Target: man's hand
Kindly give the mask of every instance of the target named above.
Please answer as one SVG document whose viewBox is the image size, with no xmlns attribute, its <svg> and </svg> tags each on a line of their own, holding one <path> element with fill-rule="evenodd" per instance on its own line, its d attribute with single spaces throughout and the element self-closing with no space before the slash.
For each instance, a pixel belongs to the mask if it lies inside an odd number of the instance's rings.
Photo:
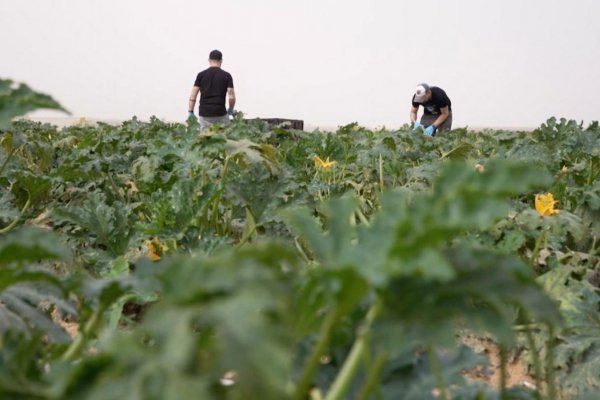
<svg viewBox="0 0 600 400">
<path fill-rule="evenodd" d="M 189 117 L 194 117 L 194 115 L 193 111 L 188 111 L 188 114 L 187 119 L 191 118 Z"/>
<path fill-rule="evenodd" d="M 424 131 L 425 135 L 429 136 L 433 136 L 434 135 L 436 131 L 436 127 L 432 124 L 433 125 L 429 125 Z"/>
<path fill-rule="evenodd" d="M 414 131 L 418 130 L 418 129 L 423 127 L 420 122 L 416 121 L 414 121 L 413 130 Z"/>
<path fill-rule="evenodd" d="M 235 112 L 233 107 L 229 107 L 227 111 L 227 115 L 228 115 L 230 119 L 233 119 Z"/>
</svg>

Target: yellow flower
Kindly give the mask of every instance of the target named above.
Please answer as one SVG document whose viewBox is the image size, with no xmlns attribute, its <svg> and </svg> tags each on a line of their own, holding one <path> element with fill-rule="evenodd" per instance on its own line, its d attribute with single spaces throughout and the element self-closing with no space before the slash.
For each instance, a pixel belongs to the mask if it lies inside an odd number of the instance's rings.
<svg viewBox="0 0 600 400">
<path fill-rule="evenodd" d="M 323 161 L 318 155 L 314 155 L 312 158 L 312 159 L 314 163 L 315 168 L 319 168 L 323 163 Z"/>
<path fill-rule="evenodd" d="M 158 238 L 153 238 L 151 241 L 149 240 L 146 241 L 146 244 L 149 250 L 148 251 L 147 255 L 152 261 L 156 261 L 160 260 L 161 256 L 164 252 L 164 249 Z"/>
<path fill-rule="evenodd" d="M 332 166 L 334 166 L 336 163 L 336 161 L 330 161 L 328 156 L 328 158 L 322 163 L 322 168 L 326 171 L 330 170 Z"/>
<path fill-rule="evenodd" d="M 325 171 L 329 171 L 333 165 L 334 166 L 336 163 L 336 161 L 330 161 L 328 156 L 324 162 L 318 155 L 315 155 L 311 158 L 314 162 L 315 168 L 319 169 L 321 168 Z"/>
<path fill-rule="evenodd" d="M 475 170 L 480 173 L 484 172 L 485 170 L 484 166 L 483 165 L 478 163 L 478 164 L 475 165 Z"/>
<path fill-rule="evenodd" d="M 548 192 L 547 194 L 537 194 L 535 197 L 535 206 L 536 210 L 540 215 L 545 217 L 550 216 L 558 212 L 558 210 L 554 208 L 555 204 L 559 201 L 555 201 L 552 194 Z"/>
</svg>

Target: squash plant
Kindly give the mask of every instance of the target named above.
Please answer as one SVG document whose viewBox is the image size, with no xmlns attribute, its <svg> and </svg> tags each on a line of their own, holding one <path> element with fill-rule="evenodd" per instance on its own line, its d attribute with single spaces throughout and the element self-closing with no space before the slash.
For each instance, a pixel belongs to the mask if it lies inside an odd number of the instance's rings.
<svg viewBox="0 0 600 400">
<path fill-rule="evenodd" d="M 600 387 L 597 325 L 599 296 L 600 130 L 595 122 L 586 127 L 572 121 L 551 119 L 533 132 L 473 132 L 462 129 L 432 139 L 411 132 L 407 125 L 397 130 L 370 130 L 351 123 L 334 133 L 296 131 L 238 118 L 228 127 L 199 132 L 197 123 L 142 122 L 134 118 L 119 125 L 72 126 L 63 129 L 29 121 L 8 121 L 35 106 L 53 106 L 43 95 L 26 108 L 21 102 L 37 96 L 4 82 L 1 104 L 5 117 L 0 133 L 0 393 L 3 398 L 71 399 L 150 398 L 278 399 L 573 398 L 590 394 Z M 462 342 L 466 334 L 495 341 L 500 350 L 500 388 L 466 378 L 465 372 L 489 362 Z M 506 363 L 510 354 L 520 356 L 537 387 L 506 387 Z M 540 213 L 535 208 L 536 195 L 552 193 L 556 212 Z"/>
</svg>

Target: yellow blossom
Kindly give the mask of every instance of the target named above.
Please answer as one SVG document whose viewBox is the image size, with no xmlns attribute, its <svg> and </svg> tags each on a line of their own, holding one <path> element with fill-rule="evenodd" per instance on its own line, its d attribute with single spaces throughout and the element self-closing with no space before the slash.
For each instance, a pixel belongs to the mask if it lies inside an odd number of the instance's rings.
<svg viewBox="0 0 600 400">
<path fill-rule="evenodd" d="M 158 238 L 153 238 L 152 240 L 148 240 L 147 239 L 146 244 L 149 250 L 148 251 L 147 255 L 152 261 L 156 261 L 160 260 L 161 256 L 164 252 L 164 248 L 162 244 L 160 242 Z"/>
<path fill-rule="evenodd" d="M 328 157 L 322 164 L 322 168 L 326 171 L 328 171 L 333 166 L 336 164 L 336 161 L 330 161 Z"/>
<path fill-rule="evenodd" d="M 535 206 L 536 210 L 540 215 L 545 217 L 550 216 L 558 212 L 558 210 L 554 208 L 555 204 L 559 202 L 555 200 L 551 192 L 546 194 L 537 194 L 535 197 Z"/>
<path fill-rule="evenodd" d="M 478 163 L 478 164 L 475 165 L 475 170 L 480 173 L 484 172 L 485 170 L 484 166 L 483 165 Z"/>
<path fill-rule="evenodd" d="M 321 159 L 318 155 L 315 155 L 311 158 L 314 162 L 315 168 L 320 169 L 322 168 L 325 171 L 329 171 L 333 165 L 334 166 L 336 163 L 336 161 L 330 161 L 328 156 L 325 161 Z"/>
</svg>

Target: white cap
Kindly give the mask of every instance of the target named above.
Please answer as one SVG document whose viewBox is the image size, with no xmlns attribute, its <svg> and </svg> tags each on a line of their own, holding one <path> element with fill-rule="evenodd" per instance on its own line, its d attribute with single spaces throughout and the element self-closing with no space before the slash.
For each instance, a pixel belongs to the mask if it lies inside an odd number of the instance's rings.
<svg viewBox="0 0 600 400">
<path fill-rule="evenodd" d="M 415 90 L 415 95 L 414 100 L 415 102 L 420 103 L 424 101 L 427 93 L 430 89 L 429 85 L 425 83 L 418 84 Z"/>
</svg>

